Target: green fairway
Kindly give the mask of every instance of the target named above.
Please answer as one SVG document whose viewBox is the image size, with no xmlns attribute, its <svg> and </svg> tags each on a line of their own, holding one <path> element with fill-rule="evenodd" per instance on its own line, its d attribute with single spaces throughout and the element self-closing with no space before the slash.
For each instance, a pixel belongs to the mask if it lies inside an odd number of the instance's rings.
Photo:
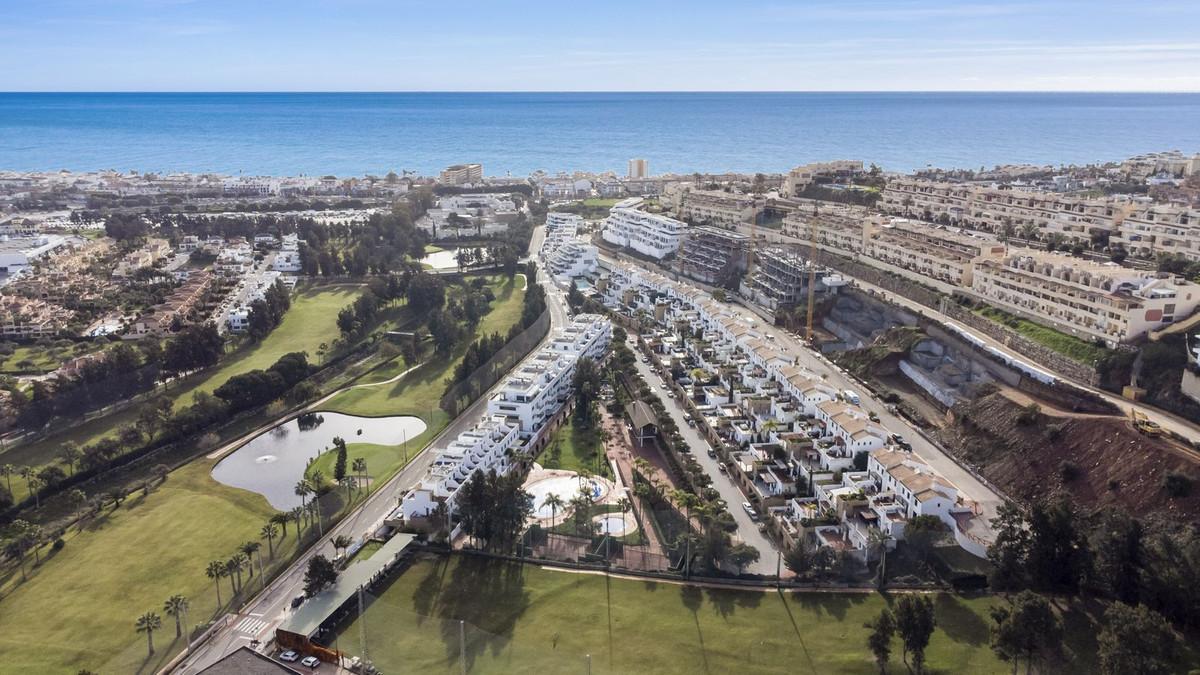
<svg viewBox="0 0 1200 675">
<path fill-rule="evenodd" d="M 0 672 L 69 673 L 85 668 L 102 673 L 153 672 L 183 645 L 174 641 L 174 621 L 161 611 L 164 599 L 179 593 L 190 599 L 189 619 L 193 625 L 205 623 L 216 613 L 215 585 L 204 574 L 209 560 L 229 558 L 241 543 L 258 538 L 260 528 L 273 511 L 262 496 L 218 484 L 208 477 L 212 462 L 201 460 L 170 474 L 166 482 L 147 496 L 131 496 L 115 512 L 110 509 L 79 531 L 73 527 L 64 537 L 66 547 L 47 558 L 51 548 L 42 548 L 43 565 L 33 568 L 30 556 L 28 581 L 24 582 L 15 566 L 5 565 L 0 590 L 5 595 L 0 603 L 0 650 L 4 655 Z M 158 612 L 164 627 L 155 635 L 156 657 L 146 661 L 146 637 L 133 631 L 135 618 L 148 611 Z M 295 545 L 295 527 L 289 526 L 287 539 L 276 540 L 276 560 L 291 553 Z M 224 603 L 230 600 L 230 581 L 224 578 L 221 591 Z"/>
<path fill-rule="evenodd" d="M 408 414 L 419 416 L 436 432 L 446 424 L 448 418 L 438 405 L 445 390 L 445 379 L 452 373 L 469 341 L 465 339 L 451 355 L 431 358 L 397 381 L 372 387 L 359 387 L 343 392 L 325 403 L 321 409 L 358 415 L 373 416 Z M 490 277 L 490 284 L 496 295 L 489 312 L 484 316 L 471 339 L 494 332 L 504 335 L 520 318 L 524 295 L 522 275 L 510 280 L 501 276 Z M 390 373 L 404 372 L 400 366 L 391 366 Z M 388 378 L 373 376 L 369 381 L 378 382 Z"/>
<path fill-rule="evenodd" d="M 603 446 L 598 429 L 582 430 L 576 428 L 573 416 L 569 416 L 566 423 L 555 431 L 549 444 L 537 460 L 540 465 L 548 469 L 559 469 L 579 472 L 582 468 L 597 474 L 611 477 L 611 469 L 603 454 Z"/>
<path fill-rule="evenodd" d="M 872 593 L 797 593 L 704 589 L 668 583 L 627 580 L 458 555 L 419 561 L 378 592 L 365 617 L 368 650 L 375 664 L 386 672 L 459 673 L 459 619 L 463 620 L 469 673 L 585 673 L 588 654 L 592 673 L 878 673 L 866 644 L 868 629 L 862 626 L 896 598 Z M 970 598 L 938 593 L 935 604 L 938 626 L 926 653 L 930 673 L 1009 673 L 1011 666 L 998 660 L 989 648 L 989 607 L 1003 600 L 991 597 Z M 1064 646 L 1075 672 L 1096 672 L 1094 628 L 1088 612 L 1071 612 Z M 356 654 L 360 627 L 355 620 L 341 628 L 340 646 Z M 894 643 L 891 673 L 906 672 L 898 638 Z"/>
<path fill-rule="evenodd" d="M 185 389 L 175 393 L 176 405 L 190 403 L 192 395 L 197 392 L 210 393 L 231 377 L 252 370 L 269 368 L 279 357 L 292 352 L 307 352 L 311 362 L 317 363 L 319 346 L 323 343 L 331 346 L 339 334 L 336 322 L 338 311 L 352 303 L 365 289 L 361 286 L 343 286 L 312 289 L 295 294 L 281 324 L 259 343 L 249 345 L 225 357 L 219 368 L 202 379 L 194 381 Z"/>
</svg>

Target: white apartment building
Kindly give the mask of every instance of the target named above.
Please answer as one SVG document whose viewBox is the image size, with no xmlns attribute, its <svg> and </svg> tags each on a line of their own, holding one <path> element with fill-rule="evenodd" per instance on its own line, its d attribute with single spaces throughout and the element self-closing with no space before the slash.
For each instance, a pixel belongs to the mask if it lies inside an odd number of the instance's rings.
<svg viewBox="0 0 1200 675">
<path fill-rule="evenodd" d="M 938 517 L 953 531 L 957 531 L 959 527 L 951 512 L 957 505 L 959 494 L 957 488 L 912 453 L 893 449 L 880 449 L 871 453 L 866 471 L 882 493 L 891 493 L 899 503 L 906 519 L 927 515 Z"/>
<path fill-rule="evenodd" d="M 646 178 L 649 174 L 648 163 L 646 159 L 629 159 L 628 166 L 627 178 L 638 179 Z"/>
<path fill-rule="evenodd" d="M 488 401 L 488 415 L 501 416 L 517 426 L 523 439 L 533 438 L 570 397 L 575 366 L 580 358 L 587 357 L 598 361 L 602 359 L 611 338 L 611 323 L 600 315 L 582 314 L 576 316 L 570 324 L 556 331 L 551 341 L 526 359 L 506 377 L 503 383 Z"/>
<path fill-rule="evenodd" d="M 676 253 L 687 230 L 686 223 L 664 215 L 653 214 L 640 210 L 642 198 L 630 198 L 617 203 L 611 210 L 605 222 L 602 236 L 606 241 L 656 259 L 663 259 Z"/>
<path fill-rule="evenodd" d="M 1088 340 L 1101 340 L 1110 345 L 1128 341 L 1191 315 L 1200 303 L 1200 286 L 1172 276 L 1120 267 L 1111 263 L 1101 264 L 1059 254 L 1024 250 L 1001 260 L 985 260 L 975 266 L 972 290 L 991 304 L 1011 312 L 1054 327 Z"/>
<path fill-rule="evenodd" d="M 501 416 L 486 416 L 471 429 L 461 434 L 445 449 L 439 452 L 419 484 L 404 495 L 397 509 L 387 520 L 408 520 L 431 515 L 442 502 L 451 514 L 456 513 L 459 490 L 476 472 L 486 472 L 493 469 L 500 474 L 507 473 L 513 466 L 508 450 L 521 446 L 517 427 Z"/>
<path fill-rule="evenodd" d="M 544 257 L 549 272 L 559 283 L 568 284 L 574 279 L 591 276 L 595 272 L 598 261 L 598 249 L 585 237 L 575 236 L 546 252 Z"/>
</svg>

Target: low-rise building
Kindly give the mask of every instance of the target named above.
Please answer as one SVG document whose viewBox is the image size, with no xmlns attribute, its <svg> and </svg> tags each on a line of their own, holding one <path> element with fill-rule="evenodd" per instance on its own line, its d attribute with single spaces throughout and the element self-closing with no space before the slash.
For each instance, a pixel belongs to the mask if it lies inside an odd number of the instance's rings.
<svg viewBox="0 0 1200 675">
<path fill-rule="evenodd" d="M 446 185 L 472 185 L 481 183 L 483 179 L 483 172 L 482 165 L 478 163 L 470 163 L 468 164 L 458 164 L 450 166 L 443 170 L 439 176 L 439 182 Z"/>
<path fill-rule="evenodd" d="M 984 260 L 976 265 L 972 287 L 973 292 L 991 304 L 1016 314 L 1089 340 L 1100 340 L 1110 345 L 1128 341 L 1193 314 L 1200 303 L 1200 285 L 1169 275 L 1126 268 L 1110 263 L 1097 263 L 1055 253 L 1024 250 L 999 260 Z"/>
<path fill-rule="evenodd" d="M 867 222 L 864 226 L 865 237 L 862 255 L 901 270 L 916 280 L 936 279 L 958 287 L 967 288 L 971 286 L 974 267 L 980 260 L 998 260 L 1006 254 L 1006 246 L 1001 242 L 981 236 L 975 236 L 908 219 L 892 218 Z"/>
<path fill-rule="evenodd" d="M 819 178 L 827 176 L 849 176 L 863 171 L 863 162 L 859 160 L 835 160 L 827 162 L 812 163 L 796 167 L 789 171 L 783 180 L 782 196 L 787 197 L 794 197 L 804 192 L 806 188 L 816 182 Z"/>
<path fill-rule="evenodd" d="M 631 198 L 615 204 L 604 224 L 602 236 L 604 240 L 655 259 L 663 259 L 675 255 L 688 228 L 686 223 L 664 215 L 649 213 L 641 209 L 642 202 L 641 198 Z"/>
</svg>

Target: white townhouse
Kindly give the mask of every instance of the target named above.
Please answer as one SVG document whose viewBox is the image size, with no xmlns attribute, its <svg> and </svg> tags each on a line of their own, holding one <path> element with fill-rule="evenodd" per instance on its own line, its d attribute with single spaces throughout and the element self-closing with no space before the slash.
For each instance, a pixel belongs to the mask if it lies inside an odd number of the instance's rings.
<svg viewBox="0 0 1200 675">
<path fill-rule="evenodd" d="M 640 209 L 643 200 L 639 198 L 631 198 L 622 201 L 613 206 L 605 223 L 602 236 L 606 241 L 656 259 L 662 259 L 673 255 L 677 252 L 688 227 L 685 222 L 664 215 L 648 213 Z"/>
<path fill-rule="evenodd" d="M 888 433 L 884 428 L 871 422 L 867 414 L 859 408 L 840 401 L 827 401 L 816 406 L 816 419 L 824 424 L 827 434 L 832 437 L 843 447 L 852 453 L 869 452 L 882 448 L 887 443 Z"/>
</svg>

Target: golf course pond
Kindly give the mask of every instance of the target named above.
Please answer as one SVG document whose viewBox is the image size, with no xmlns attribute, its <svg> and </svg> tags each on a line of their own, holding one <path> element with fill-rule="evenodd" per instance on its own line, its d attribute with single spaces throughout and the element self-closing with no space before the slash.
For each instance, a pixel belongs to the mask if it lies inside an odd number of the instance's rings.
<svg viewBox="0 0 1200 675">
<path fill-rule="evenodd" d="M 333 448 L 334 437 L 342 437 L 348 444 L 363 443 L 394 446 L 414 438 L 426 430 L 426 422 L 415 416 L 362 417 L 330 412 L 301 415 L 258 435 L 219 461 L 211 473 L 213 479 L 225 485 L 261 493 L 275 509 L 288 510 L 301 505 L 301 498 L 294 493 L 296 483 L 302 479 L 310 460 Z"/>
</svg>

